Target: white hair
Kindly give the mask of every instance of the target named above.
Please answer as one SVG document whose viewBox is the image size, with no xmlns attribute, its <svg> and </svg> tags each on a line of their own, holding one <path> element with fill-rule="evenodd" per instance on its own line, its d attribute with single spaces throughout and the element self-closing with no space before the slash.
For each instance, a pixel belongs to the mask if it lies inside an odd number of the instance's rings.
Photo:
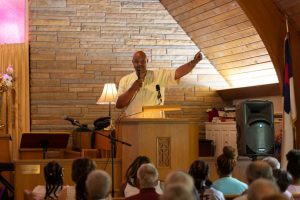
<svg viewBox="0 0 300 200">
<path fill-rule="evenodd" d="M 280 169 L 280 163 L 275 157 L 269 156 L 267 157 L 266 157 L 262 160 L 268 163 L 272 168 L 273 169 Z"/>
<path fill-rule="evenodd" d="M 155 166 L 154 165 L 150 163 L 145 163 L 147 164 L 142 164 L 139 168 L 137 172 L 137 176 L 139 180 L 141 188 L 146 188 L 155 187 L 155 186 L 157 183 L 159 175 L 157 170 Z"/>
<path fill-rule="evenodd" d="M 86 183 L 86 188 L 89 199 L 93 200 L 106 198 L 108 195 L 111 184 L 111 179 L 110 175 L 106 172 L 102 170 L 95 170 L 91 172 L 90 172 L 88 176 L 85 185 Z"/>
</svg>

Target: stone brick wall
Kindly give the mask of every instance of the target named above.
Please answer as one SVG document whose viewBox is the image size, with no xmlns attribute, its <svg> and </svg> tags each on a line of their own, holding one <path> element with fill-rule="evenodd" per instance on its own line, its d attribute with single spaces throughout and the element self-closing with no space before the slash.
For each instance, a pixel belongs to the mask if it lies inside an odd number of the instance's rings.
<svg viewBox="0 0 300 200">
<path fill-rule="evenodd" d="M 96 118 L 108 115 L 108 105 L 96 105 L 96 101 L 100 97 L 104 84 L 110 82 L 118 83 L 122 76 L 131 72 L 133 68 L 131 63 L 132 55 L 137 50 L 145 50 L 150 62 L 148 68 L 152 69 L 177 67 L 193 58 L 198 49 L 158 0 L 48 0 L 31 0 L 29 12 L 30 36 L 30 81 L 31 115 L 31 131 L 50 131 L 71 130 L 72 126 L 62 119 L 64 115 L 69 115 L 83 123 L 91 124 Z M 211 70 L 204 63 L 198 65 L 196 69 L 184 79 L 185 84 L 176 88 L 168 89 L 166 95 L 166 104 L 180 103 L 183 107 L 183 111 L 170 113 L 170 117 L 192 117 L 204 122 L 207 118 L 205 110 L 211 107 L 218 107 L 224 104 L 216 92 L 207 87 L 201 86 L 196 86 L 199 79 Z M 113 108 L 113 117 L 117 119 L 119 112 Z M 203 134 L 203 125 L 200 126 Z"/>
</svg>

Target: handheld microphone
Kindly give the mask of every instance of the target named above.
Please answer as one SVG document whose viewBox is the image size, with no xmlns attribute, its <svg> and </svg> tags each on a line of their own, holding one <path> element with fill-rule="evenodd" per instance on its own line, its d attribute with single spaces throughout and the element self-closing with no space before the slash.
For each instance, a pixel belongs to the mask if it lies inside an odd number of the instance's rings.
<svg viewBox="0 0 300 200">
<path fill-rule="evenodd" d="M 158 83 L 156 86 L 157 96 L 158 101 L 159 99 L 159 104 L 163 103 L 162 102 L 162 98 L 160 90 L 160 86 Z"/>
<path fill-rule="evenodd" d="M 142 70 L 138 69 L 137 70 L 137 76 L 139 80 L 140 78 L 140 71 Z"/>
<path fill-rule="evenodd" d="M 79 121 L 76 120 L 66 115 L 64 115 L 64 120 L 66 120 L 72 123 L 73 125 L 80 126 L 80 125 Z"/>
</svg>

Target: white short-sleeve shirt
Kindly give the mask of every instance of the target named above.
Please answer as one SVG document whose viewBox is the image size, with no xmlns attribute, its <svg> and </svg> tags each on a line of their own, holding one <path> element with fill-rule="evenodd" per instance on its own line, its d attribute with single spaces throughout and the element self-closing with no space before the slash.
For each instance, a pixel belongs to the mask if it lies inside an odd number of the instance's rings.
<svg viewBox="0 0 300 200">
<path fill-rule="evenodd" d="M 159 111 L 155 112 L 143 112 L 142 110 L 143 106 L 148 106 L 163 105 L 165 97 L 165 88 L 173 85 L 177 85 L 179 83 L 179 79 L 175 80 L 175 70 L 171 70 L 162 69 L 158 70 L 148 70 L 144 80 L 142 88 L 137 92 L 135 96 L 131 101 L 131 102 L 125 110 L 126 117 L 141 118 L 158 118 L 162 117 L 163 113 Z M 123 77 L 120 81 L 118 91 L 118 96 L 126 92 L 138 78 L 135 72 L 127 75 Z M 162 102 L 159 101 L 157 97 L 158 93 L 156 89 L 158 87 L 155 85 L 159 85 L 162 99 Z"/>
</svg>

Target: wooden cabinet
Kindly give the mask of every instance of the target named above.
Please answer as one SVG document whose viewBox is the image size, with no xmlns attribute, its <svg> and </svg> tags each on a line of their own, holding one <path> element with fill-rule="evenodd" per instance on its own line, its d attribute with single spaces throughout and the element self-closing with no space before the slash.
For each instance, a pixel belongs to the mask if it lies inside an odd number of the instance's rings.
<svg viewBox="0 0 300 200">
<path fill-rule="evenodd" d="M 205 131 L 206 139 L 211 140 L 214 142 L 215 148 L 215 156 L 222 154 L 222 150 L 224 146 L 231 146 L 237 149 L 237 144 L 236 137 L 237 133 L 236 126 L 236 122 L 219 122 L 215 123 L 211 122 L 205 122 Z M 275 131 L 275 137 L 280 137 L 280 134 L 282 134 L 282 123 L 283 122 L 279 121 L 274 123 Z"/>
<path fill-rule="evenodd" d="M 236 122 L 220 122 L 216 123 L 210 122 L 205 122 L 205 129 L 206 139 L 211 140 L 214 142 L 215 148 L 215 156 L 222 154 L 223 147 L 226 146 L 231 146 L 237 149 L 236 136 L 237 133 L 236 128 Z"/>
</svg>

